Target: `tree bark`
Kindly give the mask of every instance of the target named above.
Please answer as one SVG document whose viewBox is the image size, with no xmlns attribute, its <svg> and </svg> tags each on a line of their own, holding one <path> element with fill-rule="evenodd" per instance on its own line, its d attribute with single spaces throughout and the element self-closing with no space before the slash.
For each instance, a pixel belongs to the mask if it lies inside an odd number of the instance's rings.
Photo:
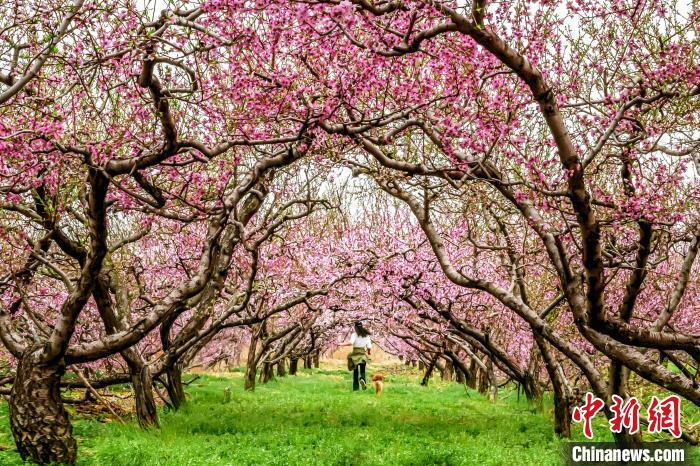
<svg viewBox="0 0 700 466">
<path fill-rule="evenodd" d="M 464 385 L 466 381 L 466 378 L 464 373 L 459 366 L 455 372 L 456 378 L 456 382 L 462 385 Z"/>
<path fill-rule="evenodd" d="M 244 388 L 251 391 L 255 389 L 255 382 L 257 370 L 256 356 L 257 348 L 258 337 L 254 334 L 251 339 L 248 351 L 246 369 L 244 377 Z"/>
<path fill-rule="evenodd" d="M 444 368 L 442 372 L 441 377 L 443 381 L 453 381 L 453 366 L 452 362 L 448 359 L 446 359 Z"/>
<path fill-rule="evenodd" d="M 495 403 L 497 399 L 498 393 L 498 387 L 497 378 L 494 369 L 493 364 L 493 360 L 489 357 L 486 364 L 487 368 L 487 374 L 489 387 L 488 396 L 488 400 L 493 403 Z"/>
<path fill-rule="evenodd" d="M 265 383 L 269 382 L 270 380 L 274 379 L 274 365 L 268 362 L 264 362 L 262 366 L 262 368 L 260 376 L 260 382 Z"/>
<path fill-rule="evenodd" d="M 472 357 L 470 363 L 469 368 L 469 372 L 465 382 L 468 387 L 475 389 L 477 384 L 476 375 L 478 367 L 474 357 Z"/>
<path fill-rule="evenodd" d="M 186 399 L 184 390 L 184 386 L 182 382 L 182 370 L 179 364 L 175 363 L 172 367 L 165 369 L 164 373 L 166 377 L 166 389 L 172 405 L 175 410 L 176 410 L 185 403 Z"/>
<path fill-rule="evenodd" d="M 21 459 L 27 459 L 40 464 L 61 463 L 71 465 L 75 463 L 77 452 L 77 443 L 72 434 L 72 426 L 61 399 L 60 390 L 60 380 L 65 371 L 65 367 L 62 362 L 54 363 L 46 363 L 39 358 L 40 354 L 29 348 L 19 361 L 16 373 L 16 379 L 11 391 L 9 403 L 10 425 Z"/>
<path fill-rule="evenodd" d="M 257 368 L 254 366 L 247 366 L 244 376 L 244 389 L 252 392 L 255 388 L 256 382 Z"/>
<path fill-rule="evenodd" d="M 523 375 L 523 390 L 527 400 L 539 410 L 543 409 L 542 391 L 539 382 L 539 373 L 540 369 L 539 358 L 544 340 L 538 334 L 536 329 L 533 329 L 533 335 L 535 340 L 532 344 L 527 368 Z"/>
<path fill-rule="evenodd" d="M 565 438 L 571 438 L 571 412 L 568 398 L 562 391 L 562 387 L 559 381 L 553 381 L 554 391 L 554 429 L 556 434 Z"/>
<path fill-rule="evenodd" d="M 570 427 L 571 416 L 570 405 L 567 392 L 566 391 L 562 374 L 558 370 L 558 364 L 552 352 L 541 335 L 534 334 L 535 340 L 537 344 L 548 375 L 551 381 L 553 387 L 554 409 L 554 427 L 555 433 L 562 437 L 571 438 L 571 425 Z"/>
<path fill-rule="evenodd" d="M 133 388 L 135 400 L 135 407 L 138 423 L 143 428 L 159 428 L 159 423 L 158 414 L 154 396 L 153 378 L 149 368 L 146 364 L 131 364 L 131 362 L 127 361 L 129 367 L 131 384 Z"/>
<path fill-rule="evenodd" d="M 292 375 L 296 375 L 296 374 L 298 367 L 298 363 L 299 359 L 297 358 L 291 358 L 290 361 L 289 370 L 289 374 Z"/>
<path fill-rule="evenodd" d="M 439 354 L 435 354 L 435 355 L 430 361 L 426 369 L 426 371 L 422 380 L 421 383 L 422 386 L 427 386 L 430 378 L 439 358 Z"/>
<path fill-rule="evenodd" d="M 490 383 L 490 378 L 488 373 L 488 369 L 485 369 L 481 367 L 478 367 L 476 379 L 477 383 L 477 389 L 480 393 L 484 395 L 488 395 Z M 487 361 L 490 361 L 490 357 L 489 359 L 487 355 L 483 358 Z M 486 365 L 486 363 L 483 364 Z"/>
<path fill-rule="evenodd" d="M 284 377 L 287 375 L 286 370 L 286 361 L 284 358 L 278 362 L 277 367 L 277 376 L 280 377 Z"/>
<path fill-rule="evenodd" d="M 451 358 L 456 381 L 461 384 L 464 385 L 471 376 L 469 369 L 459 357 L 454 352 L 450 351 L 447 355 Z"/>
</svg>

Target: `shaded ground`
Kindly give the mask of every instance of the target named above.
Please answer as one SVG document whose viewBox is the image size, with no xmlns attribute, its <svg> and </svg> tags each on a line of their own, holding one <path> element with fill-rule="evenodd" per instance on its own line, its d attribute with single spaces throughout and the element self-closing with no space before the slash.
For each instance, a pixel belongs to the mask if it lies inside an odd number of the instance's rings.
<svg viewBox="0 0 700 466">
<path fill-rule="evenodd" d="M 317 370 L 276 380 L 258 387 L 254 393 L 244 392 L 241 374 L 235 373 L 220 377 L 203 376 L 187 388 L 192 398 L 180 412 L 162 413 L 162 431 L 144 432 L 133 424 L 127 426 L 74 417 L 75 433 L 79 441 L 79 465 L 233 465 L 244 464 L 297 465 L 551 465 L 560 464 L 560 441 L 554 436 L 548 417 L 533 410 L 524 400 L 517 401 L 515 393 L 507 393 L 495 404 L 490 404 L 479 394 L 453 383 L 447 384 L 433 381 L 429 388 L 419 387 L 416 375 L 391 375 L 382 398 L 376 399 L 371 391 L 351 393 L 349 372 L 338 370 Z M 14 449 L 8 425 L 6 403 L 0 408 L 0 465 L 22 464 Z M 223 404 L 224 387 L 231 387 L 231 402 Z"/>
</svg>

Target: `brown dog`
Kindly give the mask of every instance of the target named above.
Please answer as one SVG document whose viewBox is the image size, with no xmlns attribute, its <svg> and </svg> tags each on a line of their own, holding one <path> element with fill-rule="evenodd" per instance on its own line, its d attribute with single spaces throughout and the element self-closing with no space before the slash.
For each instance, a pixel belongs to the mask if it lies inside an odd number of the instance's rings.
<svg viewBox="0 0 700 466">
<path fill-rule="evenodd" d="M 375 390 L 375 396 L 377 397 L 381 396 L 382 391 L 383 389 L 384 375 L 379 373 L 372 376 L 372 380 L 374 384 Z"/>
</svg>

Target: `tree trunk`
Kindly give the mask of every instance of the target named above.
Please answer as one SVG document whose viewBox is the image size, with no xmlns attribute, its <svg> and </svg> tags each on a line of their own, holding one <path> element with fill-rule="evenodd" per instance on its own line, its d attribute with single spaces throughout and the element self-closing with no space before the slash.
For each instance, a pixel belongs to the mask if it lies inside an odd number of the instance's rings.
<svg viewBox="0 0 700 466">
<path fill-rule="evenodd" d="M 257 353 L 257 347 L 258 339 L 256 334 L 253 334 L 249 345 L 248 352 L 245 375 L 244 376 L 244 389 L 251 391 L 255 389 L 255 382 L 257 370 L 257 363 L 256 359 Z"/>
<path fill-rule="evenodd" d="M 313 357 L 313 367 L 315 368 L 319 368 L 320 364 L 320 354 L 317 352 L 316 352 Z"/>
<path fill-rule="evenodd" d="M 542 400 L 542 391 L 538 381 L 531 372 L 525 371 L 524 374 L 524 378 L 522 387 L 527 400 L 541 411 L 543 403 Z"/>
<path fill-rule="evenodd" d="M 554 388 L 554 427 L 555 433 L 564 438 L 571 438 L 571 414 L 569 401 L 567 396 L 562 391 L 561 384 L 553 382 Z"/>
<path fill-rule="evenodd" d="M 277 376 L 280 377 L 284 377 L 287 375 L 286 372 L 286 360 L 283 358 L 277 365 Z"/>
<path fill-rule="evenodd" d="M 311 356 L 307 355 L 304 359 L 304 366 L 303 364 L 304 369 L 310 369 L 312 366 Z"/>
<path fill-rule="evenodd" d="M 457 369 L 455 372 L 456 378 L 456 382 L 463 385 L 465 384 L 466 380 L 464 372 L 459 368 L 457 368 Z"/>
<path fill-rule="evenodd" d="M 617 361 L 611 361 L 609 371 L 609 380 L 610 400 L 612 400 L 612 395 L 616 394 L 626 400 L 631 396 L 629 388 L 629 380 L 630 370 Z M 638 446 L 642 443 L 642 435 L 641 430 L 635 434 L 630 434 L 628 429 L 623 427 L 621 433 L 617 434 L 618 438 L 616 440 L 619 445 Z"/>
<path fill-rule="evenodd" d="M 441 377 L 443 381 L 453 381 L 453 362 L 448 359 L 446 359 L 444 368 L 442 372 Z"/>
<path fill-rule="evenodd" d="M 465 382 L 468 387 L 475 389 L 477 384 L 477 380 L 476 376 L 478 368 L 477 364 L 473 357 L 472 357 L 470 362 L 468 374 L 466 374 L 466 378 Z"/>
<path fill-rule="evenodd" d="M 257 369 L 255 365 L 248 365 L 245 372 L 244 379 L 244 390 L 254 391 L 256 382 Z"/>
<path fill-rule="evenodd" d="M 422 386 L 427 386 L 430 378 L 439 358 L 439 354 L 436 354 L 430 361 L 426 369 L 426 371 L 422 380 L 421 383 Z"/>
<path fill-rule="evenodd" d="M 154 397 L 153 378 L 149 367 L 145 364 L 143 359 L 139 353 L 133 347 L 121 352 L 121 355 L 128 367 L 130 375 L 130 381 L 133 388 L 135 401 L 135 411 L 139 425 L 143 428 L 159 427 L 157 408 Z"/>
<path fill-rule="evenodd" d="M 486 364 L 487 368 L 488 381 L 489 385 L 488 400 L 493 403 L 495 403 L 497 399 L 498 393 L 498 387 L 497 378 L 495 372 L 493 368 L 493 362 L 491 358 L 489 358 Z"/>
<path fill-rule="evenodd" d="M 261 370 L 260 377 L 260 382 L 262 383 L 266 383 L 273 379 L 274 377 L 274 365 L 268 362 L 264 362 Z"/>
<path fill-rule="evenodd" d="M 154 398 L 153 379 L 149 367 L 144 364 L 134 366 L 129 363 L 130 378 L 134 393 L 135 401 L 135 407 L 138 423 L 143 428 L 159 428 L 159 422 L 156 403 Z"/>
<path fill-rule="evenodd" d="M 489 380 L 487 372 L 483 369 L 480 366 L 477 371 L 476 380 L 477 389 L 481 394 L 486 395 L 488 391 L 489 384 Z"/>
<path fill-rule="evenodd" d="M 22 459 L 27 459 L 40 464 L 61 463 L 71 465 L 75 463 L 77 452 L 77 444 L 72 434 L 72 426 L 61 399 L 60 388 L 60 381 L 66 367 L 61 363 L 46 365 L 35 351 L 28 350 L 18 363 L 15 380 L 11 391 L 9 403 L 10 424 L 18 452 Z"/>
<path fill-rule="evenodd" d="M 184 389 L 182 382 L 182 371 L 179 364 L 175 364 L 174 366 L 165 370 L 166 380 L 166 389 L 172 405 L 175 410 L 176 410 L 186 401 Z"/>
<path fill-rule="evenodd" d="M 611 361 L 609 369 L 609 379 L 610 395 L 616 394 L 626 399 L 629 395 L 628 383 L 629 377 L 629 370 L 620 363 L 616 361 Z"/>
<path fill-rule="evenodd" d="M 562 437 L 571 438 L 571 416 L 570 405 L 568 397 L 561 374 L 558 369 L 558 364 L 554 356 L 541 335 L 535 333 L 534 336 L 539 348 L 544 364 L 553 387 L 554 403 L 554 427 L 555 433 Z"/>
<path fill-rule="evenodd" d="M 536 330 L 533 329 L 533 333 L 535 340 L 532 345 L 530 355 L 528 366 L 524 373 L 523 384 L 523 390 L 527 400 L 539 410 L 543 409 L 542 391 L 539 382 L 539 374 L 540 368 L 539 359 L 542 349 L 542 345 L 544 340 L 538 341 L 538 338 L 543 338 L 536 333 Z"/>
<path fill-rule="evenodd" d="M 452 351 L 449 351 L 445 354 L 450 358 L 452 365 L 452 371 L 454 376 L 454 380 L 459 383 L 463 385 L 467 382 L 466 381 L 470 376 L 469 369 L 459 357 L 459 356 Z"/>
<path fill-rule="evenodd" d="M 290 361 L 289 370 L 289 374 L 292 375 L 296 375 L 296 374 L 298 367 L 298 358 L 291 358 Z"/>
</svg>

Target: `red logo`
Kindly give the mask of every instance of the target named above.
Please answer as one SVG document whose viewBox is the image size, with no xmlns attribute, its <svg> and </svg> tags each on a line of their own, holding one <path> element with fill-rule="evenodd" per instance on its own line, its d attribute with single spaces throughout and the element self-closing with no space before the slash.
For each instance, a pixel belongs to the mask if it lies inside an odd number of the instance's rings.
<svg viewBox="0 0 700 466">
<path fill-rule="evenodd" d="M 680 398 L 674 394 L 661 401 L 655 396 L 652 396 L 651 403 L 648 409 L 649 426 L 648 431 L 651 433 L 658 433 L 665 430 L 672 434 L 676 438 L 681 437 L 680 414 Z"/>
<path fill-rule="evenodd" d="M 636 434 L 639 430 L 639 414 L 641 406 L 637 399 L 634 397 L 629 398 L 626 403 L 619 395 L 612 395 L 613 404 L 610 406 L 613 416 L 609 421 L 610 428 L 611 432 L 618 433 L 622 432 L 623 427 L 629 430 L 629 434 Z"/>
<path fill-rule="evenodd" d="M 671 395 L 661 401 L 657 396 L 652 396 L 650 405 L 647 411 L 648 415 L 648 433 L 668 432 L 676 438 L 681 437 L 682 432 L 680 420 L 680 398 L 676 395 Z M 631 435 L 639 432 L 640 419 L 639 415 L 641 407 L 640 402 L 633 396 L 626 401 L 618 395 L 612 395 L 612 404 L 609 409 L 612 414 L 609 424 L 612 433 L 621 433 L 623 428 L 627 429 Z M 591 393 L 586 393 L 585 402 L 582 406 L 575 408 L 572 413 L 573 422 L 583 422 L 583 435 L 589 439 L 593 439 L 592 424 L 592 419 L 604 408 L 605 404 L 603 400 L 596 397 Z"/>
<path fill-rule="evenodd" d="M 584 422 L 583 431 L 584 435 L 589 439 L 593 439 L 593 435 L 591 421 L 595 416 L 605 405 L 604 401 L 592 395 L 594 394 L 590 393 L 586 393 L 586 400 L 583 406 L 575 408 L 572 414 L 573 420 L 576 422 Z"/>
</svg>

